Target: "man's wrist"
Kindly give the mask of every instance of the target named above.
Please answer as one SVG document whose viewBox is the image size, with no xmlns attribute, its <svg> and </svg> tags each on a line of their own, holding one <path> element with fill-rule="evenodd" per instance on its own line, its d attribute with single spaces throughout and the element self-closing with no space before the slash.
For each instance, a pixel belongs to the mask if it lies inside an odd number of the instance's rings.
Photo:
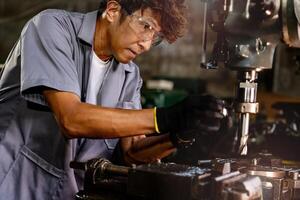
<svg viewBox="0 0 300 200">
<path fill-rule="evenodd" d="M 157 109 L 155 106 L 153 110 L 154 118 L 154 124 L 156 133 L 160 133 L 160 131 L 158 127 L 157 120 Z"/>
</svg>

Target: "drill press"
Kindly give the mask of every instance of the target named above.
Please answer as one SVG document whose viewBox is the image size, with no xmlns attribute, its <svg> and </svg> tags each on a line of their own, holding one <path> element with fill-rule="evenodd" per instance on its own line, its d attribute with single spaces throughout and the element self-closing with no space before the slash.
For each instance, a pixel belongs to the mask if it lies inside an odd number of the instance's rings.
<svg viewBox="0 0 300 200">
<path fill-rule="evenodd" d="M 203 52 L 201 66 L 207 69 L 214 69 L 221 65 L 233 70 L 237 71 L 237 80 L 238 80 L 236 92 L 235 110 L 238 115 L 239 122 L 237 136 L 239 143 L 235 148 L 237 153 L 241 155 L 247 155 L 247 142 L 249 135 L 249 130 L 250 114 L 256 114 L 259 110 L 259 105 L 256 101 L 257 91 L 257 81 L 258 73 L 265 69 L 271 69 L 276 46 L 283 39 L 286 44 L 295 47 L 299 47 L 298 24 L 297 16 L 298 2 L 293 0 L 248 0 L 244 1 L 234 0 L 213 0 L 204 2 L 203 34 L 202 51 Z M 210 59 L 206 60 L 207 25 L 217 34 L 217 39 L 212 51 Z"/>
</svg>

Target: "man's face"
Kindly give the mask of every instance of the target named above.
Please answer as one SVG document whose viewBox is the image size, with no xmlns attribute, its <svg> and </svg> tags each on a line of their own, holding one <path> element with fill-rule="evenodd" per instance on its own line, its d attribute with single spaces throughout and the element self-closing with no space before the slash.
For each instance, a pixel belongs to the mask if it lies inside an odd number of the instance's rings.
<svg viewBox="0 0 300 200">
<path fill-rule="evenodd" d="M 123 63 L 127 63 L 134 59 L 138 55 L 149 50 L 153 44 L 160 38 L 160 17 L 154 14 L 151 9 L 148 8 L 143 11 L 139 10 L 125 17 L 121 23 L 120 19 L 111 24 L 111 30 L 110 28 L 111 38 L 111 44 L 110 44 L 113 55 L 119 62 Z"/>
</svg>

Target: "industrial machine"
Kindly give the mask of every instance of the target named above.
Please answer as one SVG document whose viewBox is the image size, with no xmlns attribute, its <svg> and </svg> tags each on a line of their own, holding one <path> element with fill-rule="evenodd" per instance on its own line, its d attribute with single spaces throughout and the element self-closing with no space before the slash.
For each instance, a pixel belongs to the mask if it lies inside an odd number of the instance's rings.
<svg viewBox="0 0 300 200">
<path fill-rule="evenodd" d="M 233 139 L 234 150 L 236 154 L 232 158 L 207 160 L 199 160 L 197 164 L 192 166 L 169 163 L 156 163 L 127 167 L 115 165 L 106 160 L 100 158 L 91 160 L 85 163 L 71 163 L 71 167 L 85 171 L 84 191 L 80 191 L 77 195 L 76 199 L 146 199 L 165 200 L 169 199 L 176 200 L 220 199 L 253 200 L 257 199 L 272 200 L 293 200 L 300 199 L 299 163 L 284 161 L 267 152 L 260 153 L 253 156 L 247 156 L 248 148 L 249 130 L 263 133 L 267 136 L 271 134 L 278 135 L 286 132 L 299 135 L 299 112 L 294 112 L 298 105 L 278 104 L 276 108 L 285 110 L 287 122 L 265 125 L 258 124 L 250 127 L 250 115 L 259 113 L 259 105 L 256 100 L 257 90 L 257 79 L 260 71 L 272 68 L 274 54 L 277 46 L 281 41 L 292 47 L 300 47 L 299 31 L 300 13 L 300 1 L 296 0 L 202 0 L 204 5 L 202 59 L 201 66 L 207 69 L 213 69 L 223 66 L 236 71 L 238 83 L 234 111 L 238 116 L 237 134 Z M 212 50 L 208 55 L 207 38 L 208 27 L 218 35 Z"/>
<path fill-rule="evenodd" d="M 259 105 L 256 101 L 257 91 L 257 81 L 258 73 L 263 70 L 272 68 L 275 49 L 282 39 L 288 45 L 294 47 L 300 47 L 298 31 L 300 12 L 299 2 L 295 0 L 247 0 L 243 1 L 235 0 L 212 0 L 205 2 L 204 11 L 205 15 L 203 25 L 204 32 L 203 37 L 203 48 L 202 67 L 209 69 L 216 68 L 219 66 L 224 66 L 230 69 L 237 71 L 237 79 L 238 81 L 236 93 L 235 112 L 239 114 L 238 141 L 237 152 L 242 155 L 247 155 L 247 142 L 249 135 L 249 128 L 250 114 L 256 114 L 259 110 Z M 207 26 L 217 33 L 217 40 L 214 45 L 210 59 L 208 60 L 206 54 Z"/>
<path fill-rule="evenodd" d="M 79 200 L 105 200 L 127 200 L 131 199 L 142 200 L 206 200 L 210 199 L 215 200 L 260 200 L 264 199 L 271 200 L 293 200 L 300 199 L 300 181 L 299 177 L 300 165 L 297 163 L 285 163 L 281 160 L 269 154 L 261 154 L 256 157 L 251 159 L 227 159 L 199 160 L 198 165 L 194 166 L 181 165 L 173 163 L 155 163 L 129 167 L 120 166 L 114 165 L 107 160 L 103 159 L 94 159 L 84 163 L 71 162 L 71 167 L 79 169 L 85 170 L 85 174 L 84 191 L 80 191 L 75 198 Z"/>
</svg>

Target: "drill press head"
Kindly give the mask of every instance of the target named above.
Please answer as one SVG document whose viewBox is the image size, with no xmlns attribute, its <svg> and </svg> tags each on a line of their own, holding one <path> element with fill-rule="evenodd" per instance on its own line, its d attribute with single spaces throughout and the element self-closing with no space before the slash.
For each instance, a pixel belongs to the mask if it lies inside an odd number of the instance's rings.
<svg viewBox="0 0 300 200">
<path fill-rule="evenodd" d="M 256 114 L 259 109 L 256 101 L 257 91 L 257 80 L 258 72 L 264 69 L 271 69 L 276 46 L 282 41 L 291 46 L 296 47 L 300 47 L 298 29 L 300 17 L 300 3 L 295 0 L 247 0 L 243 1 L 237 0 L 213 0 L 209 1 L 205 1 L 205 11 L 203 33 L 203 42 L 202 51 L 203 53 L 201 66 L 207 69 L 214 69 L 222 66 L 237 71 L 237 82 L 235 109 L 239 116 L 238 134 L 240 142 L 236 152 L 243 155 L 247 155 L 247 141 L 249 133 L 249 128 L 250 114 Z M 213 31 L 217 33 L 217 39 L 214 45 L 209 59 L 205 58 L 206 53 L 207 27 L 210 27 Z"/>
</svg>

